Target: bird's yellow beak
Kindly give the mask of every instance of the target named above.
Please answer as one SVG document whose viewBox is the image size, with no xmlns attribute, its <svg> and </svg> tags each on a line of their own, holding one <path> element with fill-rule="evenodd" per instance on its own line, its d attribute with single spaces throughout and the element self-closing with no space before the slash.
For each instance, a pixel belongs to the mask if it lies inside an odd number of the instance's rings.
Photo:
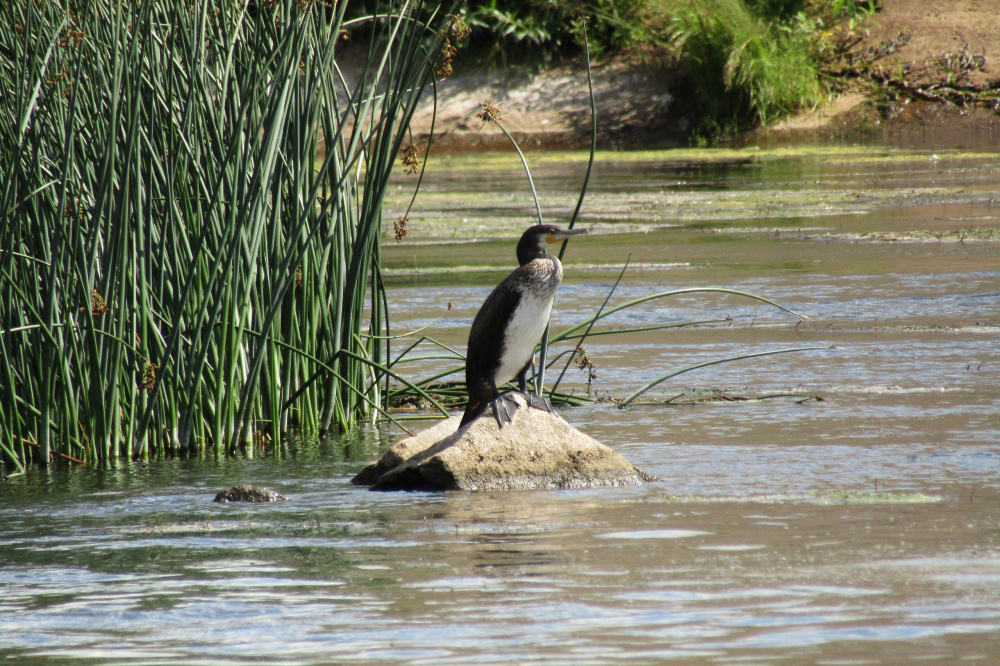
<svg viewBox="0 0 1000 666">
<path fill-rule="evenodd" d="M 549 234 L 546 238 L 547 243 L 551 244 L 560 242 L 569 238 L 572 236 L 580 234 L 587 234 L 588 230 L 584 228 L 580 228 L 578 229 L 571 229 L 561 230 L 553 234 Z"/>
</svg>

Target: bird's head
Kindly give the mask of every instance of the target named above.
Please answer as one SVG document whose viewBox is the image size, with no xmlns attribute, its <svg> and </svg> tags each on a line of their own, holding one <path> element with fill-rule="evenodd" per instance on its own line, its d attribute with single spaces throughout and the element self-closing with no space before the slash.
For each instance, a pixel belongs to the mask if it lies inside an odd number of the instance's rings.
<svg viewBox="0 0 1000 666">
<path fill-rule="evenodd" d="M 563 229 L 554 225 L 540 224 L 528 228 L 523 234 L 517 246 L 517 256 L 520 265 L 524 265 L 537 258 L 544 256 L 548 245 L 560 242 L 574 235 L 588 233 L 586 229 Z"/>
</svg>

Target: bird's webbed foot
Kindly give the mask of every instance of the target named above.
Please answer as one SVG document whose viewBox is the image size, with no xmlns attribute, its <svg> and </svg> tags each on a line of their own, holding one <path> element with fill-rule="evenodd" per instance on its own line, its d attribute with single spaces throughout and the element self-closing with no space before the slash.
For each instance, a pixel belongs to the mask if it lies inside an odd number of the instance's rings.
<svg viewBox="0 0 1000 666">
<path fill-rule="evenodd" d="M 550 399 L 542 395 L 526 395 L 527 403 L 529 407 L 550 413 L 554 413 L 554 412 Z"/>
<path fill-rule="evenodd" d="M 495 394 L 491 402 L 493 413 L 499 428 L 503 428 L 504 423 L 512 424 L 512 415 L 520 408 L 520 404 L 512 398 L 505 395 Z"/>
</svg>

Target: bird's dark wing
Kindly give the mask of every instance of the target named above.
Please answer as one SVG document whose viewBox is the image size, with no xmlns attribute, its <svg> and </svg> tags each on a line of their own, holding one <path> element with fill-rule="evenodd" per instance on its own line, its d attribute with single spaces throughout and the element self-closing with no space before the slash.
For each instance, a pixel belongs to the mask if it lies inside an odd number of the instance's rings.
<svg viewBox="0 0 1000 666">
<path fill-rule="evenodd" d="M 506 327 L 513 312 L 521 300 L 521 292 L 516 286 L 520 278 L 518 268 L 493 290 L 482 305 L 473 322 L 469 337 L 466 366 L 466 384 L 469 397 L 469 402 L 463 424 L 473 418 L 484 410 L 493 396 L 494 376 L 499 367 Z"/>
<path fill-rule="evenodd" d="M 498 368 L 506 326 L 521 299 L 521 291 L 515 287 L 520 269 L 517 269 L 497 286 L 486 299 L 475 318 L 470 331 L 467 358 L 467 370 L 470 365 L 480 373 L 492 375 Z"/>
</svg>

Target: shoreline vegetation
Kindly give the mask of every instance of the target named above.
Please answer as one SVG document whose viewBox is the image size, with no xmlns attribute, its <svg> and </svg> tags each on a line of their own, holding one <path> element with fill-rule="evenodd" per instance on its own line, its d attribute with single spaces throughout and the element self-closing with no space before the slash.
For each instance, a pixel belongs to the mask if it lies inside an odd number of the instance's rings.
<svg viewBox="0 0 1000 666">
<path fill-rule="evenodd" d="M 415 135 L 425 140 L 433 125 L 436 151 L 504 150 L 507 139 L 497 130 L 474 121 L 479 104 L 489 99 L 500 108 L 511 133 L 524 149 L 582 149 L 590 145 L 589 92 L 584 71 L 584 27 L 594 73 L 594 91 L 600 119 L 599 148 L 622 149 L 768 142 L 775 140 L 825 140 L 855 137 L 871 140 L 888 128 L 911 123 L 1000 131 L 1000 79 L 995 64 L 1000 17 L 947 0 L 931 13 L 914 0 L 614 0 L 597 3 L 557 3 L 533 0 L 505 10 L 505 4 L 490 0 L 468 3 L 465 20 L 471 31 L 455 55 L 452 74 L 439 82 L 436 105 L 418 110 L 412 126 Z"/>
<path fill-rule="evenodd" d="M 306 431 L 347 430 L 384 412 L 391 338 L 387 302 L 379 270 L 382 201 L 415 107 L 452 33 L 457 3 L 400 2 L 379 15 L 346 16 L 346 3 L 151 0 L 143 3 L 94 2 L 8 3 L 0 11 L 0 87 L 5 120 L 0 124 L 0 212 L 0 458 L 11 472 L 57 460 L 111 467 L 120 459 L 146 459 L 167 455 L 225 455 L 241 450 L 280 454 L 282 434 L 293 427 Z M 350 30 L 364 31 L 368 47 L 358 74 L 350 85 L 335 71 L 338 46 Z"/>
<path fill-rule="evenodd" d="M 240 450 L 280 455 L 282 433 L 348 430 L 359 423 L 388 417 L 389 397 L 400 385 L 444 411 L 435 399 L 395 372 L 391 321 L 381 266 L 383 205 L 393 168 L 421 171 L 421 134 L 439 122 L 434 146 L 470 147 L 468 136 L 487 137 L 472 117 L 484 100 L 477 98 L 463 130 L 452 123 L 471 93 L 462 86 L 505 71 L 539 83 L 534 98 L 500 109 L 523 147 L 553 147 L 520 135 L 521 127 L 550 125 L 565 137 L 590 124 L 589 90 L 579 105 L 566 102 L 566 91 L 586 85 L 586 65 L 580 61 L 584 30 L 602 79 L 593 93 L 611 148 L 650 143 L 651 136 L 698 145 L 713 144 L 825 102 L 855 85 L 877 90 L 886 109 L 907 106 L 899 100 L 923 97 L 959 107 L 992 106 L 997 82 L 981 82 L 987 57 L 967 45 L 934 61 L 948 85 L 919 80 L 914 69 L 879 65 L 905 46 L 898 35 L 865 45 L 866 23 L 880 8 L 867 0 L 609 0 L 592 4 L 526 1 L 515 12 L 499 1 L 461 3 L 181 0 L 155 0 L 139 5 L 68 0 L 62 3 L 8 3 L 0 12 L 0 93 L 4 118 L 0 126 L 0 212 L 0 458 L 7 473 L 60 460 L 109 468 L 118 462 L 172 455 L 228 455 Z M 530 110 L 547 104 L 563 109 L 557 119 Z M 395 232 L 405 236 L 405 214 Z"/>
</svg>

